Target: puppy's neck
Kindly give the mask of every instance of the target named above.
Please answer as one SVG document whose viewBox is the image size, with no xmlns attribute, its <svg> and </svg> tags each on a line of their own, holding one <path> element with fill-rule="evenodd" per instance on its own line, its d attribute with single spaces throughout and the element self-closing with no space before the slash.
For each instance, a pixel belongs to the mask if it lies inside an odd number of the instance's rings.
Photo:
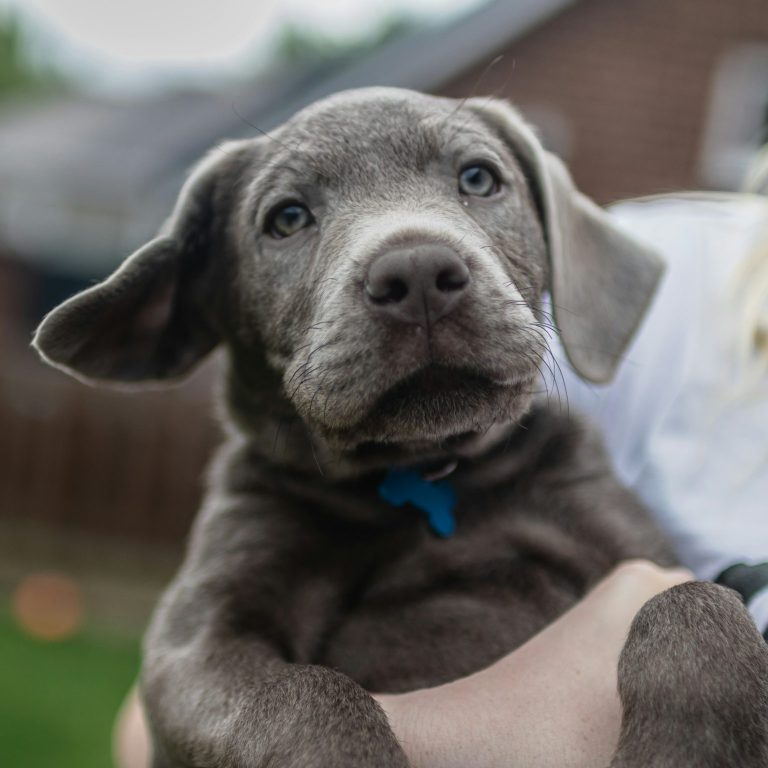
<svg viewBox="0 0 768 768">
<path fill-rule="evenodd" d="M 494 428 L 483 435 L 465 437 L 451 454 L 453 458 L 448 465 L 426 459 L 427 454 L 402 456 L 397 464 L 385 461 L 366 465 L 358 459 L 345 457 L 325 459 L 316 446 L 313 450 L 306 433 L 297 427 L 276 445 L 267 438 L 276 424 L 263 413 L 259 429 L 243 429 L 241 424 L 231 429 L 228 440 L 220 449 L 209 477 L 210 484 L 219 492 L 238 496 L 278 496 L 292 502 L 289 507 L 317 522 L 324 520 L 378 526 L 393 530 L 414 517 L 414 509 L 409 505 L 398 505 L 384 491 L 383 486 L 392 476 L 390 469 L 406 467 L 414 469 L 423 481 L 448 483 L 457 502 L 457 520 L 475 508 L 465 506 L 462 500 L 498 493 L 500 488 L 522 482 L 553 455 L 561 454 L 580 432 L 577 421 L 542 404 L 533 407 L 517 425 Z M 447 465 L 451 470 L 447 479 L 437 476 Z M 436 535 L 449 535 L 436 529 Z"/>
<path fill-rule="evenodd" d="M 281 394 L 279 376 L 263 362 L 243 366 L 230 359 L 225 379 L 222 399 L 225 422 L 233 428 L 233 437 L 247 444 L 249 453 L 278 470 L 283 469 L 326 483 L 350 480 L 395 467 L 416 467 L 427 472 L 436 471 L 451 462 L 480 461 L 518 430 L 518 425 L 510 423 L 499 423 L 482 432 L 470 432 L 453 436 L 439 442 L 413 441 L 405 443 L 369 442 L 351 446 L 341 438 L 310 430 L 287 399 Z"/>
</svg>

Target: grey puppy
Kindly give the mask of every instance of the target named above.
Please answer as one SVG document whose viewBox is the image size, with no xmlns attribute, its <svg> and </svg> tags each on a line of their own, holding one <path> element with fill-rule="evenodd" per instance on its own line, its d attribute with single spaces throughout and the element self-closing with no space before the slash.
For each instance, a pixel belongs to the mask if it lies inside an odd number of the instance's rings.
<svg viewBox="0 0 768 768">
<path fill-rule="evenodd" d="M 184 566 L 162 600 L 146 638 L 141 684 L 155 742 L 155 767 L 403 766 L 408 763 L 371 691 L 400 692 L 450 681 L 494 662 L 561 614 L 622 558 L 645 557 L 670 565 L 673 556 L 642 507 L 613 477 L 599 442 L 586 426 L 538 394 L 550 328 L 541 295 L 549 290 L 559 332 L 572 365 L 592 382 L 608 380 L 655 290 L 662 268 L 656 256 L 615 229 L 604 213 L 575 190 L 566 171 L 509 105 L 493 100 L 452 101 L 393 89 L 371 89 L 338 94 L 299 113 L 270 136 L 230 143 L 213 151 L 190 176 L 166 229 L 104 282 L 66 302 L 45 319 L 34 341 L 46 360 L 84 379 L 128 383 L 178 378 L 221 342 L 228 352 L 225 391 L 228 436 L 216 459 Z M 619 680 L 625 718 L 613 767 L 768 766 L 768 651 L 734 592 L 694 582 L 671 590 L 649 602 L 635 621 L 621 658 Z M 380 490 L 393 468 L 451 475 L 440 483 L 419 482 L 418 489 L 450 486 L 457 500 L 454 535 L 439 536 L 415 508 L 387 503 Z"/>
</svg>

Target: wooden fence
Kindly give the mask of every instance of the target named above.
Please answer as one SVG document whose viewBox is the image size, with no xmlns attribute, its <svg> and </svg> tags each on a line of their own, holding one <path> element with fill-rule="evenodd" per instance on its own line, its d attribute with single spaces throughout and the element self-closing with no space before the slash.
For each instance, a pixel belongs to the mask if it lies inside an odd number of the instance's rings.
<svg viewBox="0 0 768 768">
<path fill-rule="evenodd" d="M 171 543 L 182 540 L 199 503 L 204 468 L 217 434 L 209 402 L 209 374 L 189 384 L 169 390 L 137 394 L 112 391 L 82 385 L 55 371 L 46 369 L 28 350 L 0 353 L 0 518 L 47 524 L 71 530 Z"/>
</svg>

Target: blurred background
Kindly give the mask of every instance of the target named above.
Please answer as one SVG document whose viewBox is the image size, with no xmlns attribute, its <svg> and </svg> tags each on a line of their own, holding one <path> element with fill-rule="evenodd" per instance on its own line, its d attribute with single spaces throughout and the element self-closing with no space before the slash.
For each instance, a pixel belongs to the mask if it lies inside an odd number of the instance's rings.
<svg viewBox="0 0 768 768">
<path fill-rule="evenodd" d="M 369 0 L 197 0 L 193 3 L 151 0 L 0 0 L 0 602 L 0 764 L 25 768 L 102 768 L 110 765 L 110 733 L 115 712 L 136 674 L 141 633 L 159 590 L 175 570 L 200 495 L 202 471 L 218 432 L 208 404 L 215 359 L 181 387 L 145 394 L 125 394 L 86 387 L 41 364 L 28 346 L 40 317 L 61 300 L 102 277 L 154 233 L 168 213 L 189 165 L 215 142 L 268 130 L 304 104 L 338 89 L 376 84 L 402 86 L 453 96 L 492 94 L 511 98 L 539 128 L 546 144 L 565 158 L 581 188 L 600 202 L 684 188 L 735 189 L 756 149 L 768 139 L 768 7 L 763 0 Z"/>
</svg>

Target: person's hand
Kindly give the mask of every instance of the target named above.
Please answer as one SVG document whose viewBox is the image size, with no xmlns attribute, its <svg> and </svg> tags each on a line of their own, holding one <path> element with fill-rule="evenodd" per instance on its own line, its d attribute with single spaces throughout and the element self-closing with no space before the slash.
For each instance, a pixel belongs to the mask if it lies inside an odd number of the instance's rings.
<svg viewBox="0 0 768 768">
<path fill-rule="evenodd" d="M 619 566 L 573 609 L 518 649 L 486 669 L 446 685 L 405 694 L 376 696 L 388 715 L 393 728 L 414 768 L 493 768 L 504 766 L 547 768 L 589 768 L 608 763 L 617 741 L 621 709 L 616 692 L 617 659 L 633 617 L 646 601 L 660 592 L 692 577 L 686 570 L 665 570 L 645 561 L 630 561 Z M 140 702 L 134 689 L 125 704 L 115 730 L 116 764 L 125 768 L 149 765 L 148 733 Z"/>
<path fill-rule="evenodd" d="M 151 747 L 148 724 L 138 690 L 134 685 L 122 705 L 113 729 L 113 757 L 116 768 L 150 768 L 151 762 Z"/>
<path fill-rule="evenodd" d="M 693 577 L 685 569 L 663 569 L 647 561 L 637 560 L 621 564 L 570 611 L 514 652 L 484 670 L 446 685 L 404 694 L 376 695 L 414 768 L 499 768 L 514 765 L 518 768 L 590 768 L 608 763 L 617 743 L 621 714 L 616 686 L 618 658 L 633 618 L 645 602 L 655 595 Z"/>
</svg>

